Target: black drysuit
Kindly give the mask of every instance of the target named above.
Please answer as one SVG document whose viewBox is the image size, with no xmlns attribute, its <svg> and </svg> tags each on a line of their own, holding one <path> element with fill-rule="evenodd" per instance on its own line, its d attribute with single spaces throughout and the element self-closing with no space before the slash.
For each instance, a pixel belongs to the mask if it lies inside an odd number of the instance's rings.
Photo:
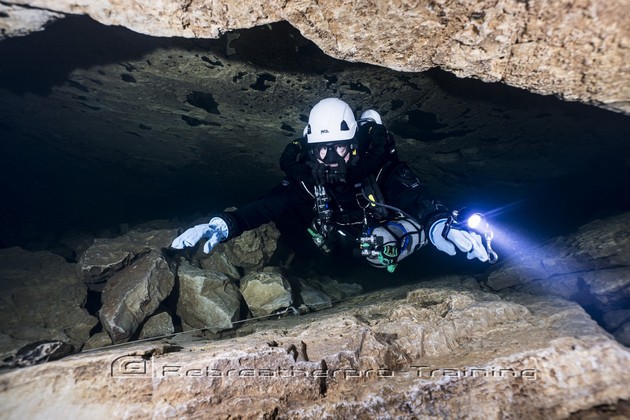
<svg viewBox="0 0 630 420">
<path fill-rule="evenodd" d="M 445 217 L 449 214 L 442 205 L 426 196 L 422 184 L 407 164 L 398 160 L 393 139 L 382 125 L 368 123 L 361 126 L 356 137 L 357 151 L 350 159 L 347 169 L 346 182 L 325 185 L 332 199 L 333 221 L 344 219 L 362 217 L 363 213 L 357 201 L 357 196 L 370 179 L 377 184 L 385 204 L 401 209 L 416 219 L 425 230 L 425 238 L 428 229 L 436 219 Z M 238 236 L 244 231 L 253 229 L 265 223 L 282 220 L 291 216 L 301 209 L 312 212 L 312 217 L 316 216 L 314 209 L 314 171 L 306 140 L 302 138 L 287 145 L 280 159 L 280 167 L 286 174 L 286 179 L 262 198 L 241 207 L 235 211 L 217 215 L 225 220 L 229 229 L 229 236 L 226 240 Z"/>
</svg>

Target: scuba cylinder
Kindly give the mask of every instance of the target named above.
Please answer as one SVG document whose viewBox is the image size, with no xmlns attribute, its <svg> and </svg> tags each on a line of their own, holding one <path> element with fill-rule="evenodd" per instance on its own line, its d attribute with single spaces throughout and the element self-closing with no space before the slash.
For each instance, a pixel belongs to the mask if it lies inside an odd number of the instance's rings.
<svg viewBox="0 0 630 420">
<path fill-rule="evenodd" d="M 369 263 L 376 267 L 387 268 L 388 272 L 393 273 L 399 261 L 416 251 L 426 243 L 424 231 L 418 222 L 408 214 L 398 208 L 381 203 L 373 195 L 364 193 L 363 197 L 368 200 L 369 205 L 364 206 L 364 212 L 371 206 L 386 210 L 392 210 L 400 216 L 394 219 L 384 218 L 376 225 L 369 225 L 367 216 L 364 214 L 364 228 L 362 236 L 358 239 L 359 247 L 358 255 L 366 258 Z"/>
<path fill-rule="evenodd" d="M 367 228 L 359 239 L 359 255 L 366 258 L 367 261 L 374 266 L 387 269 L 390 273 L 394 272 L 398 262 L 417 250 L 425 243 L 424 231 L 415 222 L 407 218 L 402 218 L 393 220 L 386 221 L 373 228 Z"/>
</svg>

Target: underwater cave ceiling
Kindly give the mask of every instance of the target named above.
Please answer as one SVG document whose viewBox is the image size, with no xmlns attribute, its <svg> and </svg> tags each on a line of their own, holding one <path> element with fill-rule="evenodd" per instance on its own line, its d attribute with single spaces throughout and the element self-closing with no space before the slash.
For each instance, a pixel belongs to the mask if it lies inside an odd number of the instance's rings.
<svg viewBox="0 0 630 420">
<path fill-rule="evenodd" d="M 0 38 L 20 35 L 43 28 L 48 23 L 69 14 L 85 14 L 106 25 L 118 25 L 152 36 L 199 38 L 216 38 L 229 31 L 283 21 L 287 22 L 331 57 L 347 61 L 374 64 L 401 71 L 422 71 L 438 67 L 462 77 L 474 77 L 487 82 L 500 82 L 541 94 L 550 94 L 623 112 L 630 113 L 630 0 L 578 0 L 558 2 L 519 0 L 486 0 L 463 2 L 448 0 L 390 1 L 307 1 L 219 2 L 192 0 L 155 2 L 148 0 L 135 1 L 9 0 L 0 3 Z"/>
<path fill-rule="evenodd" d="M 562 221 L 582 222 L 605 212 L 625 211 L 630 205 L 618 188 L 628 183 L 628 116 L 595 107 L 538 95 L 501 84 L 459 78 L 438 69 L 423 72 L 397 71 L 389 68 L 424 70 L 437 65 L 461 76 L 474 76 L 488 82 L 498 81 L 626 112 L 630 86 L 627 32 L 611 13 L 597 13 L 598 22 L 609 22 L 605 27 L 589 28 L 603 44 L 594 45 L 605 65 L 592 58 L 581 70 L 567 60 L 566 67 L 549 67 L 555 48 L 542 49 L 542 43 L 528 42 L 529 62 L 514 53 L 508 60 L 486 59 L 446 44 L 430 57 L 417 51 L 436 47 L 409 44 L 382 30 L 380 42 L 364 31 L 367 19 L 364 9 L 357 8 L 359 25 L 344 33 L 345 16 L 320 12 L 330 24 L 319 26 L 313 4 L 300 19 L 296 10 L 282 9 L 292 20 L 232 31 L 215 39 L 164 38 L 138 34 L 122 27 L 102 25 L 85 16 L 66 16 L 47 25 L 45 30 L 0 41 L 0 136 L 3 204 L 2 246 L 32 241 L 43 244 L 42 232 L 79 230 L 161 218 L 184 217 L 242 204 L 260 195 L 281 178 L 277 160 L 286 143 L 301 135 L 310 107 L 323 97 L 340 96 L 358 112 L 370 108 L 378 110 L 398 141 L 400 154 L 447 204 L 473 203 L 489 209 L 532 198 L 526 210 L 538 209 L 537 224 L 547 211 L 564 211 Z M 158 35 L 218 36 L 225 30 L 280 20 L 264 6 L 249 15 L 233 16 L 229 5 L 202 31 L 199 24 L 204 16 L 179 9 L 158 22 L 149 12 L 142 27 L 138 13 L 95 12 L 86 5 L 69 9 L 58 1 L 57 12 L 88 13 L 100 21 Z M 499 27 L 493 27 L 496 7 L 470 17 L 477 36 L 509 26 L 509 18 L 549 15 L 538 4 L 507 2 L 510 6 Z M 448 18 L 458 6 L 436 2 L 424 7 L 439 16 L 445 28 L 464 17 Z M 571 30 L 571 39 L 576 40 L 575 22 L 566 17 L 554 33 Z M 588 17 L 599 5 L 568 10 L 566 15 Z M 0 28 L 17 7 L 2 3 Z M 581 52 L 568 42 L 557 47 L 576 56 Z M 188 15 L 189 25 L 180 29 L 168 19 L 182 20 Z M 29 2 L 31 13 L 46 7 L 43 2 Z M 508 54 L 485 46 L 486 54 Z M 532 32 L 531 17 L 521 39 Z M 472 42 L 458 39 L 460 49 Z M 404 18 L 398 30 L 407 28 Z M 390 16 L 383 10 L 377 16 Z"/>
</svg>

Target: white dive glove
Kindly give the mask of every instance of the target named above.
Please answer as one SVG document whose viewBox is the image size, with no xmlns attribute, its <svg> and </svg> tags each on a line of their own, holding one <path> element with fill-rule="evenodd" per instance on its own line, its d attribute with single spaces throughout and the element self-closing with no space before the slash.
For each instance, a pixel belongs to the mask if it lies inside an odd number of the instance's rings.
<svg viewBox="0 0 630 420">
<path fill-rule="evenodd" d="M 204 246 L 203 251 L 207 254 L 221 241 L 227 238 L 229 234 L 229 230 L 225 221 L 219 217 L 213 217 L 208 224 L 203 224 L 197 225 L 189 229 L 173 240 L 170 248 L 181 249 L 188 247 L 194 247 L 201 239 L 206 238 L 208 239 Z"/>
<path fill-rule="evenodd" d="M 483 262 L 488 261 L 489 257 L 481 237 L 478 233 L 462 230 L 452 225 L 446 239 L 442 236 L 447 219 L 440 219 L 433 224 L 429 231 L 429 239 L 437 249 L 446 253 L 452 256 L 456 255 L 456 248 L 463 252 L 467 252 L 467 258 L 472 259 L 476 258 Z"/>
</svg>

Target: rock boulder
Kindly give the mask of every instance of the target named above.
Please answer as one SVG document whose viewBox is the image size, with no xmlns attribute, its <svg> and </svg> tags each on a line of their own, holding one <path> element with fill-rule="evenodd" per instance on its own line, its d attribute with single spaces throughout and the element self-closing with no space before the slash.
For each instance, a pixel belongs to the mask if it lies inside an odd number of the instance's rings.
<svg viewBox="0 0 630 420">
<path fill-rule="evenodd" d="M 6 339 L 0 340 L 0 352 L 14 350 L 28 343 L 44 340 L 61 340 L 79 349 L 88 338 L 91 329 L 97 324 L 98 320 L 89 314 L 85 308 L 87 289 L 76 274 L 76 265 L 66 262 L 63 258 L 48 252 L 31 252 L 18 248 L 0 249 L 0 276 L 3 292 L 0 298 L 0 331 Z"/>
<path fill-rule="evenodd" d="M 78 267 L 85 283 L 93 290 L 101 291 L 107 278 L 122 268 L 128 265 L 140 255 L 169 246 L 171 242 L 177 235 L 177 230 L 166 230 L 141 231 L 135 230 L 114 238 L 96 238 L 93 243 L 80 257 Z"/>
<path fill-rule="evenodd" d="M 139 339 L 144 339 L 154 337 L 160 337 L 174 333 L 175 329 L 173 324 L 173 320 L 170 314 L 164 311 L 155 314 L 146 319 L 142 327 L 139 337 Z"/>
<path fill-rule="evenodd" d="M 223 253 L 229 263 L 233 266 L 242 268 L 246 274 L 263 268 L 270 260 L 277 248 L 277 243 L 280 233 L 273 223 L 260 226 L 256 229 L 244 232 L 241 236 L 232 239 L 217 249 L 217 252 Z"/>
<path fill-rule="evenodd" d="M 224 274 L 198 268 L 184 262 L 178 268 L 179 289 L 177 305 L 177 315 L 189 326 L 197 329 L 201 328 L 208 329 L 215 332 L 232 327 L 232 322 L 237 320 L 240 313 L 241 296 L 238 287 Z"/>
<path fill-rule="evenodd" d="M 254 317 L 269 315 L 278 310 L 286 308 L 292 305 L 293 301 L 290 283 L 282 274 L 270 272 L 257 272 L 246 275 L 241 280 L 240 291 Z"/>
<path fill-rule="evenodd" d="M 104 329 L 108 332 L 114 343 L 127 340 L 137 329 L 141 323 L 157 309 L 160 304 L 170 293 L 174 285 L 175 277 L 162 253 L 157 251 L 152 251 L 142 256 L 129 266 L 113 275 L 108 281 L 102 293 L 102 306 L 99 312 L 99 317 Z"/>
</svg>

